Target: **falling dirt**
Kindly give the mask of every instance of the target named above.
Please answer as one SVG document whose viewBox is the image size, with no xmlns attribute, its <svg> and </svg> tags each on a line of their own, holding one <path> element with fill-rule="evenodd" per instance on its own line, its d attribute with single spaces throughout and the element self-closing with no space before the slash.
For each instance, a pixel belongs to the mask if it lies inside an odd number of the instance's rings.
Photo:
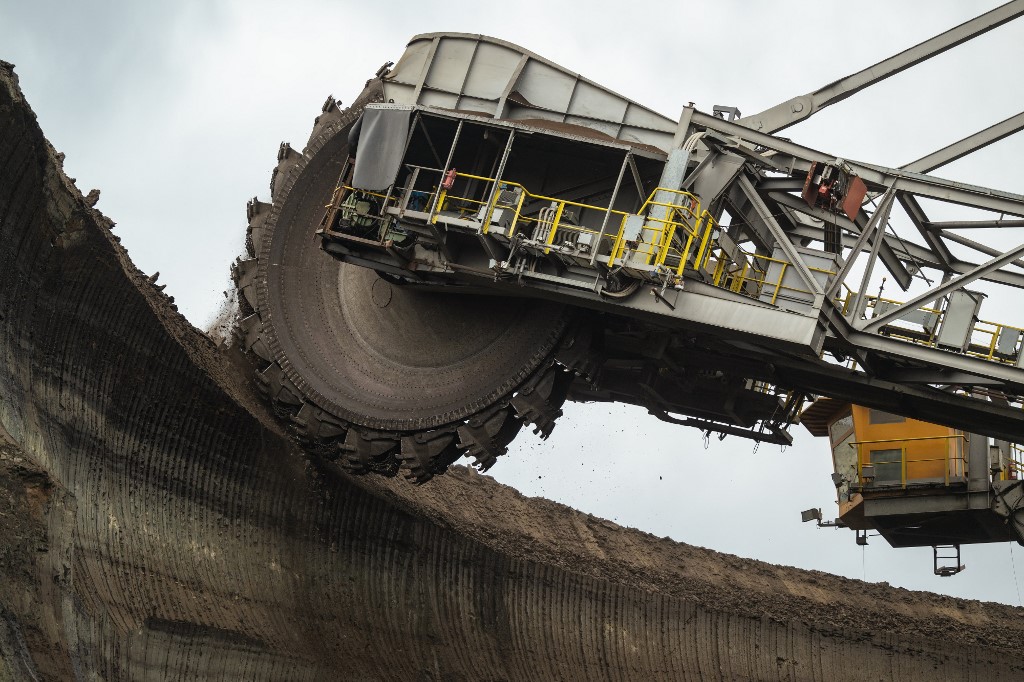
<svg viewBox="0 0 1024 682">
<path fill-rule="evenodd" d="M 380 477 L 352 478 L 298 449 L 286 429 L 259 401 L 246 361 L 189 324 L 150 278 L 136 269 L 106 220 L 61 171 L 61 158 L 46 142 L 8 64 L 0 64 L 0 664 L 0 680 L 139 679 L 591 680 L 595 679 L 744 680 L 1014 680 L 1024 678 L 1024 609 L 922 593 L 757 562 L 657 538 L 544 500 L 529 498 L 461 467 L 423 487 Z"/>
</svg>

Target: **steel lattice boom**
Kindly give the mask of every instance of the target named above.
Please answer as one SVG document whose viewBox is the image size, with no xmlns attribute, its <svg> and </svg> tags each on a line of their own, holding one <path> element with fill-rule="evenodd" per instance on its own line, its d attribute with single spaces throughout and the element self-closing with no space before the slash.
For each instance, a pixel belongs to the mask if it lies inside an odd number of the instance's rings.
<svg viewBox="0 0 1024 682">
<path fill-rule="evenodd" d="M 353 105 L 343 112 L 329 99 L 305 153 L 281 146 L 272 205 L 250 205 L 251 259 L 239 262 L 235 276 L 254 313 L 242 323 L 246 346 L 267 364 L 260 374 L 268 392 L 310 439 L 337 453 L 352 471 L 406 469 L 413 480 L 425 481 L 465 454 L 487 469 L 524 424 L 546 437 L 565 399 L 636 403 L 665 421 L 775 443 L 791 443 L 790 426 L 804 417 L 812 431 L 824 429 L 840 405 L 852 405 L 973 434 L 970 493 L 983 492 L 985 513 L 993 506 L 987 471 L 1008 472 L 1008 455 L 988 465 L 987 438 L 1007 445 L 1024 441 L 1024 319 L 989 321 L 982 304 L 993 289 L 1015 295 L 1024 285 L 1024 245 L 999 249 L 959 234 L 966 228 L 1024 228 L 1024 196 L 940 178 L 930 172 L 1024 128 L 1024 112 L 897 169 L 821 152 L 774 134 L 859 91 L 1024 14 L 1024 0 L 1016 0 L 863 70 L 744 119 L 735 107 L 716 107 L 711 115 L 688 105 L 672 120 L 511 43 L 478 35 L 438 33 L 415 36 L 397 64 L 382 67 Z M 938 220 L 928 215 L 937 202 L 971 212 L 971 220 Z M 902 292 L 886 293 L 877 282 L 881 270 Z M 334 261 L 308 247 L 311 231 Z"/>
</svg>

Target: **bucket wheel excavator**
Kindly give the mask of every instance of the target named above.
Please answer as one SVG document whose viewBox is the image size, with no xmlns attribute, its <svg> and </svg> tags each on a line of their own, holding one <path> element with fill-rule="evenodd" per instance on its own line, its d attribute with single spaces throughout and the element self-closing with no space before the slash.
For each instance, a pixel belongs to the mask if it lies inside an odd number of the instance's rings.
<svg viewBox="0 0 1024 682">
<path fill-rule="evenodd" d="M 713 432 L 786 445 L 802 411 L 811 431 L 822 435 L 851 407 L 933 424 L 976 443 L 946 454 L 945 473 L 922 487 L 907 472 L 883 485 L 880 460 L 865 449 L 865 465 L 840 449 L 834 481 L 842 502 L 862 505 L 847 526 L 910 528 L 921 519 L 892 505 L 908 499 L 948 520 L 966 501 L 986 522 L 957 524 L 956 538 L 942 531 L 899 536 L 901 544 L 990 541 L 1021 537 L 1014 443 L 1024 442 L 1024 329 L 1009 322 L 985 322 L 981 302 L 992 287 L 1019 297 L 1023 244 L 1007 251 L 962 236 L 965 228 L 1024 228 L 1024 196 L 941 179 L 931 171 L 1024 128 L 1023 113 L 897 169 L 856 161 L 807 148 L 776 134 L 833 103 L 1024 14 L 1024 2 L 1016 0 L 820 89 L 751 116 L 717 105 L 710 115 L 688 105 L 672 120 L 516 45 L 480 35 L 438 33 L 415 36 L 398 62 L 383 65 L 348 108 L 329 97 L 303 150 L 281 144 L 267 204 L 254 198 L 248 206 L 247 254 L 234 268 L 243 314 L 238 336 L 257 366 L 259 384 L 308 447 L 357 474 L 372 471 L 425 482 L 465 455 L 480 469 L 491 467 L 524 425 L 546 438 L 567 400 L 625 402 L 641 406 L 660 419 Z M 972 213 L 969 221 L 938 221 L 925 212 L 950 203 Z M 877 265 L 903 294 L 869 293 Z M 874 514 L 875 497 L 890 506 Z"/>
</svg>

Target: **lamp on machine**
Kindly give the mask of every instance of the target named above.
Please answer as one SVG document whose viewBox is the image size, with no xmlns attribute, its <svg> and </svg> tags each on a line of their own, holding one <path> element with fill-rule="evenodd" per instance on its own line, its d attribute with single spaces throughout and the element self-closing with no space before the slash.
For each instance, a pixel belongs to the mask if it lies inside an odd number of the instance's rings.
<svg viewBox="0 0 1024 682">
<path fill-rule="evenodd" d="M 818 527 L 845 527 L 845 525 L 838 519 L 831 521 L 823 521 L 823 516 L 820 508 L 813 508 L 801 512 L 801 518 L 802 522 L 816 521 Z"/>
<path fill-rule="evenodd" d="M 823 518 L 821 508 L 814 508 L 801 512 L 801 520 L 805 523 L 813 520 L 818 522 L 820 524 Z"/>
<path fill-rule="evenodd" d="M 863 482 L 869 484 L 873 482 L 875 478 L 875 469 L 874 465 L 862 465 L 861 470 L 860 476 Z"/>
</svg>

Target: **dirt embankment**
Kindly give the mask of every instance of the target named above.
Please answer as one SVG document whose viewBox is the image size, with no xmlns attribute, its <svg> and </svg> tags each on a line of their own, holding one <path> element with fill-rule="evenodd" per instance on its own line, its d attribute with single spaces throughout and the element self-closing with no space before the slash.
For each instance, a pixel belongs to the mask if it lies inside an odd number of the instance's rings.
<svg viewBox="0 0 1024 682">
<path fill-rule="evenodd" d="M 1008 680 L 1024 678 L 1024 610 L 880 586 L 746 560 L 656 538 L 542 500 L 528 499 L 489 479 L 460 469 L 421 488 L 382 478 L 351 479 L 301 453 L 254 397 L 244 371 L 224 358 L 131 263 L 103 215 L 92 209 L 60 168 L 60 158 L 45 141 L 8 65 L 0 65 L 0 502 L 0 679 L 372 679 L 443 680 L 522 679 Z"/>
</svg>

